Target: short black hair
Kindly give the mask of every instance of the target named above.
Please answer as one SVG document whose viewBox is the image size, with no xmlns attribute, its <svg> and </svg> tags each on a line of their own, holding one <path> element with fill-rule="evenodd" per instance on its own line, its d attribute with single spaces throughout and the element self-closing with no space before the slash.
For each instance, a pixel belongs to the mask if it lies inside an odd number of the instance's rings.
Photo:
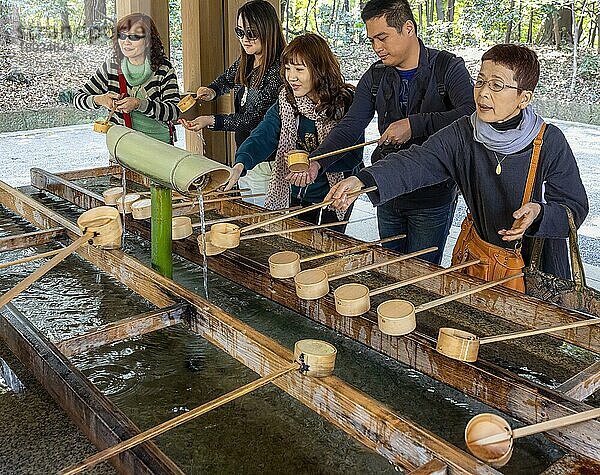
<svg viewBox="0 0 600 475">
<path fill-rule="evenodd" d="M 369 0 L 365 5 L 361 13 L 361 18 L 365 23 L 369 20 L 383 16 L 390 27 L 394 27 L 400 34 L 403 26 L 408 20 L 412 22 L 414 26 L 415 35 L 417 35 L 417 25 L 413 13 L 407 0 Z"/>
<path fill-rule="evenodd" d="M 535 52 L 527 47 L 513 44 L 499 44 L 494 46 L 483 54 L 482 58 L 482 62 L 488 60 L 495 62 L 513 71 L 513 76 L 519 89 L 533 92 L 539 80 L 540 72 L 540 64 L 537 56 Z"/>
</svg>

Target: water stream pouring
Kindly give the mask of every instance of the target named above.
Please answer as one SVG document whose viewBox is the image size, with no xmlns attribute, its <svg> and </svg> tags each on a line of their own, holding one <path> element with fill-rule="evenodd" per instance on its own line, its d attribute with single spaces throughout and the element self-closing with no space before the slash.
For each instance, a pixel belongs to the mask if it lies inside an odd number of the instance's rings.
<svg viewBox="0 0 600 475">
<path fill-rule="evenodd" d="M 323 202 L 314 204 L 289 213 L 283 216 L 276 217 L 265 221 L 256 223 L 242 228 L 236 225 L 228 223 L 222 223 L 216 224 L 211 227 L 211 238 L 213 246 L 229 249 L 237 247 L 240 242 L 240 235 L 251 230 L 265 226 L 288 218 L 331 205 L 335 200 L 331 199 Z M 375 186 L 350 193 L 347 197 L 352 197 L 369 192 L 374 191 L 378 188 Z"/>
<path fill-rule="evenodd" d="M 291 172 L 305 172 L 309 167 L 311 161 L 313 161 L 343 153 L 367 146 L 378 142 L 380 139 L 375 139 L 370 141 L 347 147 L 309 158 L 309 152 L 302 150 L 293 150 L 288 153 L 287 157 L 288 167 Z"/>
<path fill-rule="evenodd" d="M 508 421 L 497 415 L 489 413 L 480 414 L 472 418 L 467 425 L 465 431 L 465 442 L 470 452 L 479 459 L 495 467 L 502 467 L 510 460 L 513 450 L 513 440 L 546 431 L 572 425 L 600 417 L 600 407 L 590 410 L 530 425 L 512 430 Z"/>
<path fill-rule="evenodd" d="M 483 338 L 479 338 L 473 333 L 451 328 L 440 328 L 436 348 L 437 351 L 444 355 L 457 360 L 467 362 L 476 362 L 480 345 L 496 342 L 504 341 L 570 329 L 593 325 L 600 323 L 600 318 L 593 318 L 588 320 L 578 321 L 567 324 L 538 329 L 528 330 Z"/>
<path fill-rule="evenodd" d="M 335 304 L 337 312 L 344 316 L 358 316 L 367 312 L 370 308 L 370 296 L 374 296 L 383 293 L 410 285 L 433 277 L 441 275 L 470 266 L 479 262 L 479 260 L 474 260 L 424 275 L 410 278 L 396 283 L 380 287 L 371 291 L 365 285 L 358 283 L 353 283 L 345 284 L 335 289 L 334 294 Z M 380 324 L 380 329 L 383 333 L 392 334 L 383 331 Z"/>
<path fill-rule="evenodd" d="M 325 296 L 330 291 L 329 282 L 341 279 L 358 273 L 383 267 L 387 265 L 436 251 L 438 247 L 431 247 L 400 256 L 384 261 L 364 266 L 329 277 L 326 272 L 319 268 L 305 270 L 298 273 L 294 278 L 297 296 L 302 299 L 307 300 L 315 300 Z"/>
<path fill-rule="evenodd" d="M 269 258 L 269 270 L 272 277 L 280 279 L 291 278 L 300 272 L 302 263 L 320 259 L 331 256 L 348 253 L 368 248 L 374 245 L 381 244 L 405 238 L 405 234 L 394 236 L 345 248 L 309 256 L 305 258 L 301 258 L 297 252 L 291 251 L 282 251 L 272 254 Z"/>
<path fill-rule="evenodd" d="M 253 391 L 293 371 L 298 371 L 304 375 L 319 378 L 331 375 L 334 368 L 337 349 L 332 345 L 324 341 L 316 340 L 301 340 L 296 342 L 294 349 L 294 362 L 277 371 L 265 376 L 202 405 L 143 432 L 129 439 L 102 451 L 88 458 L 81 463 L 62 470 L 58 474 L 65 475 L 74 475 L 94 466 L 116 455 L 132 448 L 169 430 Z"/>
</svg>

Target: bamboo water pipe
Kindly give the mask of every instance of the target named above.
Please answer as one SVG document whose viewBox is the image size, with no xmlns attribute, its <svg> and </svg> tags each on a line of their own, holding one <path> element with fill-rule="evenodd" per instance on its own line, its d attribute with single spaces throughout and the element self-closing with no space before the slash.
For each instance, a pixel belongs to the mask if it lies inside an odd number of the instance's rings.
<svg viewBox="0 0 600 475">
<path fill-rule="evenodd" d="M 397 289 L 431 278 L 442 275 L 479 263 L 479 260 L 473 260 L 427 274 L 406 279 L 405 280 L 370 290 L 365 285 L 358 283 L 353 283 L 345 284 L 335 289 L 334 294 L 335 304 L 337 312 L 344 316 L 358 316 L 367 312 L 370 308 L 370 297 Z"/>
<path fill-rule="evenodd" d="M 287 154 L 288 167 L 291 172 L 304 172 L 308 169 L 310 162 L 361 148 L 378 142 L 379 138 L 366 142 L 354 145 L 309 158 L 309 152 L 302 150 L 292 150 Z"/>
<path fill-rule="evenodd" d="M 331 256 L 348 253 L 367 248 L 373 245 L 386 243 L 406 237 L 405 233 L 399 235 L 390 237 L 371 242 L 367 242 L 357 245 L 332 251 L 317 254 L 303 258 L 296 252 L 292 251 L 281 251 L 273 254 L 268 258 L 270 275 L 275 278 L 281 279 L 293 277 L 301 271 L 301 264 L 307 262 L 320 259 Z"/>
<path fill-rule="evenodd" d="M 512 430 L 508 421 L 497 415 L 488 413 L 479 414 L 471 419 L 465 428 L 465 440 L 468 450 L 479 459 L 495 467 L 500 467 L 506 464 L 512 456 L 514 440 L 520 438 L 546 431 L 568 426 L 594 419 L 600 417 L 600 407 L 589 410 L 526 426 Z"/>
<path fill-rule="evenodd" d="M 326 295 L 330 291 L 329 282 L 341 279 L 362 272 L 379 268 L 391 264 L 436 251 L 438 247 L 432 247 L 406 254 L 384 261 L 372 264 L 348 271 L 329 277 L 326 272 L 319 268 L 305 270 L 298 273 L 294 278 L 296 293 L 299 298 L 306 300 L 316 300 Z"/>
<path fill-rule="evenodd" d="M 225 248 L 234 248 L 238 246 L 240 241 L 240 235 L 254 229 L 269 225 L 287 218 L 325 207 L 333 203 L 335 199 L 331 199 L 326 201 L 308 206 L 286 214 L 282 216 L 275 217 L 265 221 L 256 223 L 242 228 L 236 225 L 230 224 L 216 224 L 211 227 L 211 234 L 212 244 L 218 247 Z M 352 197 L 375 190 L 378 188 L 374 186 L 373 187 L 362 189 L 349 194 L 348 197 Z"/>
<path fill-rule="evenodd" d="M 313 377 L 321 377 L 328 376 L 333 372 L 337 350 L 334 346 L 326 342 L 318 340 L 301 340 L 296 342 L 294 352 L 295 361 L 282 369 L 260 378 L 198 407 L 169 420 L 116 445 L 87 458 L 83 462 L 61 470 L 58 474 L 65 475 L 74 475 L 94 466 L 110 458 L 172 429 L 253 391 L 292 371 L 299 370 L 302 374 Z"/>
</svg>

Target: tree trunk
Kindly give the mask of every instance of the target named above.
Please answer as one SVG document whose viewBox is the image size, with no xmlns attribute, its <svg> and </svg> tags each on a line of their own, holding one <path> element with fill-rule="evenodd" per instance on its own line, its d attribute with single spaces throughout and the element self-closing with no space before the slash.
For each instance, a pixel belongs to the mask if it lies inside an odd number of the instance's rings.
<svg viewBox="0 0 600 475">
<path fill-rule="evenodd" d="M 93 42 L 102 36 L 102 29 L 101 22 L 106 19 L 106 0 L 84 0 L 84 23 L 86 27 L 89 44 Z"/>
<path fill-rule="evenodd" d="M 61 36 L 63 40 L 70 40 L 72 37 L 72 32 L 69 19 L 69 13 L 65 5 L 64 9 L 61 13 Z"/>
<path fill-rule="evenodd" d="M 533 23 L 534 9 L 535 8 L 531 7 L 530 12 L 528 27 L 526 43 L 528 44 L 532 44 L 533 42 Z"/>
<path fill-rule="evenodd" d="M 435 0 L 436 5 L 437 19 L 439 21 L 444 21 L 444 13 L 443 0 Z"/>
<path fill-rule="evenodd" d="M 510 43 L 511 41 L 513 23 L 512 18 L 513 17 L 511 16 L 509 21 L 508 20 L 507 27 L 505 37 L 505 43 Z M 511 0 L 510 3 L 510 8 L 509 6 L 510 14 L 512 15 L 512 11 L 513 11 L 514 7 L 515 0 Z"/>
<path fill-rule="evenodd" d="M 305 17 L 304 20 L 304 24 L 303 33 L 307 32 L 308 30 L 308 24 L 310 12 L 311 0 L 308 0 L 306 7 Z"/>
<path fill-rule="evenodd" d="M 574 95 L 576 83 L 577 75 L 577 50 L 579 34 L 578 29 L 578 24 L 576 16 L 575 0 L 573 0 L 571 6 L 572 17 L 573 31 L 573 53 L 572 70 L 572 74 L 570 90 L 570 94 L 571 98 Z"/>
<path fill-rule="evenodd" d="M 423 26 L 423 7 L 421 3 L 419 3 L 418 6 L 418 15 L 419 31 L 419 35 L 422 30 Z"/>
<path fill-rule="evenodd" d="M 425 0 L 426 6 L 426 16 L 427 26 L 429 27 L 430 24 L 433 23 L 433 12 L 434 0 Z"/>
<path fill-rule="evenodd" d="M 447 0 L 446 15 L 446 21 L 450 22 L 454 22 L 455 4 L 455 0 Z"/>
<path fill-rule="evenodd" d="M 562 8 L 559 10 L 553 12 L 547 16 L 541 29 L 540 30 L 538 41 L 541 44 L 554 44 L 558 50 L 559 49 L 562 41 L 569 43 L 572 43 L 572 28 L 573 28 L 570 8 Z"/>
<path fill-rule="evenodd" d="M 517 43 L 521 43 L 522 29 L 522 17 L 523 9 L 522 0 L 519 0 L 519 17 L 517 27 Z"/>
</svg>

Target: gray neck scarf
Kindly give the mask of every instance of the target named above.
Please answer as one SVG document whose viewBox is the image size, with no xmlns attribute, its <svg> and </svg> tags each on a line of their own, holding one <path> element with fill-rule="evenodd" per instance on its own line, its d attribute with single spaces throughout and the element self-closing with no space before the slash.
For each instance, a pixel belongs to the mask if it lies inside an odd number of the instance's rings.
<svg viewBox="0 0 600 475">
<path fill-rule="evenodd" d="M 512 154 L 524 149 L 533 141 L 541 129 L 543 122 L 542 117 L 535 113 L 529 105 L 523 111 L 523 119 L 517 128 L 505 131 L 499 131 L 495 129 L 488 123 L 484 122 L 478 118 L 475 111 L 470 118 L 473 127 L 474 141 L 481 143 L 488 149 L 494 152 L 505 154 Z"/>
</svg>

